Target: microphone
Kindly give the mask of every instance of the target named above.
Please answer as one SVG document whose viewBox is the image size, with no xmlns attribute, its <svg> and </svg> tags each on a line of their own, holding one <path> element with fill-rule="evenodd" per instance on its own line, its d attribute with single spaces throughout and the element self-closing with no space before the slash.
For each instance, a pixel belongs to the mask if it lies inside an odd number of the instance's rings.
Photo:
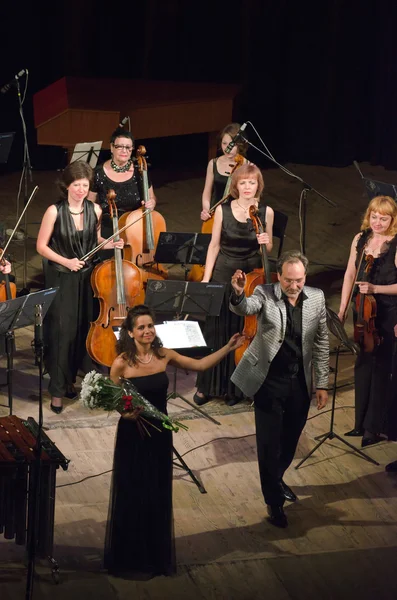
<svg viewBox="0 0 397 600">
<path fill-rule="evenodd" d="M 24 69 L 19 72 L 19 73 L 15 75 L 11 81 L 6 84 L 0 89 L 0 93 L 4 94 L 7 93 L 16 82 L 19 78 L 26 74 L 27 76 L 28 72 L 28 69 Z"/>
<path fill-rule="evenodd" d="M 128 115 L 127 117 L 124 117 L 118 125 L 118 128 L 124 128 L 124 126 L 128 120 L 129 119 Z"/>
<path fill-rule="evenodd" d="M 230 153 L 237 143 L 238 142 L 242 132 L 245 131 L 246 127 L 247 127 L 247 123 L 243 123 L 237 133 L 232 139 L 230 143 L 226 146 L 225 153 L 228 154 Z"/>
<path fill-rule="evenodd" d="M 38 303 L 35 307 L 34 333 L 34 345 L 35 349 L 41 348 L 43 341 L 43 318 L 42 305 Z"/>
</svg>

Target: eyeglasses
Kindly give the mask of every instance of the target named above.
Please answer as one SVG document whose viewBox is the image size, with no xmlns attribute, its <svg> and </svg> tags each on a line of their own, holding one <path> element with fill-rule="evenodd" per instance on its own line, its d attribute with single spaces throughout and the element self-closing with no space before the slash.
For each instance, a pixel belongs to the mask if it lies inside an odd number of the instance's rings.
<svg viewBox="0 0 397 600">
<path fill-rule="evenodd" d="M 124 149 L 129 152 L 131 152 L 133 148 L 132 146 L 121 145 L 117 145 L 113 144 L 114 148 L 117 150 Z"/>
</svg>

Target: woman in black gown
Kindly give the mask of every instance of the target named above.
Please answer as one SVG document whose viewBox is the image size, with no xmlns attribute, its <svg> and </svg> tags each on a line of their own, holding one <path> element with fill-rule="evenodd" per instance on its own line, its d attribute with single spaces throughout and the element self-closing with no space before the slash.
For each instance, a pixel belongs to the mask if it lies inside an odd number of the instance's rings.
<svg viewBox="0 0 397 600">
<path fill-rule="evenodd" d="M 105 547 L 105 566 L 112 575 L 131 577 L 169 575 L 175 572 L 175 559 L 172 502 L 172 433 L 166 430 L 158 431 L 149 426 L 150 436 L 141 437 L 136 424 L 134 413 L 123 414 L 119 421 L 116 438 L 113 473 Z M 225 346 L 216 352 L 199 360 L 183 356 L 172 350 L 163 348 L 155 332 L 154 315 L 150 309 L 142 304 L 131 309 L 122 326 L 117 349 L 119 353 L 112 366 L 110 377 L 117 384 L 120 377 L 129 379 L 143 396 L 161 411 L 166 413 L 168 380 L 166 369 L 168 364 L 185 369 L 200 371 L 212 367 L 240 345 L 244 339 L 238 334 L 234 335 Z"/>
<path fill-rule="evenodd" d="M 90 278 L 93 267 L 92 261 L 84 262 L 79 259 L 104 239 L 100 236 L 101 208 L 86 198 L 88 194 L 93 175 L 91 167 L 84 162 L 78 161 L 71 164 L 64 170 L 60 184 L 61 192 L 61 199 L 46 210 L 41 223 L 37 241 L 37 252 L 46 259 L 44 263 L 45 287 L 60 287 L 44 320 L 44 358 L 46 369 L 50 377 L 49 390 L 51 397 L 51 410 L 58 414 L 63 410 L 62 397 L 72 397 L 76 394 L 73 387 L 79 366 L 85 370 L 90 369 L 85 343 L 90 323 L 93 319 L 93 297 Z M 119 242 L 108 242 L 105 248 L 123 247 L 124 243 L 121 239 Z"/>
<path fill-rule="evenodd" d="M 239 141 L 232 149 L 230 153 L 226 153 L 226 149 L 228 145 L 237 134 L 241 127 L 239 123 L 229 123 L 219 134 L 219 146 L 222 153 L 219 157 L 210 160 L 207 167 L 206 177 L 202 197 L 202 203 L 201 220 L 206 221 L 210 218 L 209 209 L 225 196 L 225 189 L 231 172 L 235 164 L 234 160 L 237 154 L 245 156 L 246 150 L 246 145 L 243 141 Z"/>
<path fill-rule="evenodd" d="M 115 203 L 117 207 L 119 217 L 125 213 L 139 208 L 143 205 L 140 176 L 132 159 L 132 153 L 134 149 L 134 139 L 131 133 L 118 127 L 113 133 L 110 140 L 111 158 L 95 169 L 92 189 L 88 198 L 98 203 L 102 210 L 102 235 L 106 238 L 112 235 L 113 229 L 106 195 L 111 188 L 116 194 Z M 153 210 L 156 205 L 156 201 L 152 185 L 149 183 L 149 200 L 145 203 L 145 208 Z M 109 258 L 109 253 L 105 251 L 100 253 L 102 258 Z"/>
<path fill-rule="evenodd" d="M 242 166 L 233 173 L 230 191 L 233 198 L 216 208 L 211 241 L 209 247 L 206 260 L 203 282 L 221 282 L 226 284 L 224 302 L 219 317 L 208 317 L 205 324 L 204 335 L 207 345 L 215 349 L 221 348 L 232 332 L 242 330 L 243 319 L 229 310 L 229 298 L 231 290 L 230 282 L 236 268 L 248 273 L 261 266 L 260 244 L 265 244 L 269 253 L 272 247 L 273 209 L 268 206 L 259 204 L 264 185 L 262 174 L 256 165 L 248 164 Z M 227 405 L 235 405 L 243 396 L 242 392 L 231 383 L 230 377 L 235 368 L 234 357 L 230 355 L 216 367 L 199 376 L 197 380 L 198 390 L 194 396 L 195 404 L 202 405 L 213 396 L 217 397 L 226 396 Z M 250 205 L 257 205 L 265 233 L 257 236 L 248 218 Z"/>
<path fill-rule="evenodd" d="M 363 281 L 363 271 L 366 261 L 364 260 L 357 278 L 356 273 L 360 255 L 364 249 L 364 256 L 371 255 L 375 258 L 369 277 L 369 282 L 361 282 L 358 286 L 360 294 L 373 294 L 376 301 L 377 313 L 375 324 L 382 342 L 372 353 L 361 351 L 357 358 L 355 368 L 355 427 L 344 435 L 351 436 L 362 436 L 362 447 L 379 442 L 382 434 L 392 439 L 397 440 L 397 424 L 396 395 L 393 391 L 397 375 L 395 355 L 395 337 L 394 328 L 397 322 L 397 205 L 390 196 L 376 196 L 369 204 L 361 226 L 361 232 L 354 237 L 342 289 L 339 317 L 343 322 L 347 312 L 349 293 L 355 280 Z"/>
</svg>

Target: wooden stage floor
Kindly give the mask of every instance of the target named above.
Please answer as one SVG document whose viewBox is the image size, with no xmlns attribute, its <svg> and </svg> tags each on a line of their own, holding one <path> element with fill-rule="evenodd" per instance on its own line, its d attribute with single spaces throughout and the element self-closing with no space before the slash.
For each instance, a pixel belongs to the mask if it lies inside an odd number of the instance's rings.
<svg viewBox="0 0 397 600">
<path fill-rule="evenodd" d="M 385 473 L 384 465 L 397 458 L 397 444 L 382 442 L 366 452 L 381 465 L 373 465 L 354 454 L 337 440 L 328 441 L 298 470 L 292 467 L 285 478 L 300 498 L 297 503 L 285 505 L 290 527 L 281 531 L 268 524 L 260 489 L 256 458 L 253 412 L 248 402 L 230 408 L 217 399 L 203 407 L 220 421 L 220 427 L 205 419 L 180 400 L 170 401 L 170 411 L 184 419 L 190 430 L 174 435 L 174 445 L 207 489 L 207 494 L 202 495 L 187 474 L 176 468 L 174 480 L 174 511 L 178 572 L 173 578 L 158 577 L 149 581 L 129 581 L 108 577 L 101 567 L 112 461 L 116 417 L 87 412 L 77 401 L 68 401 L 65 411 L 59 416 L 49 411 L 49 397 L 45 394 L 44 419 L 47 433 L 70 462 L 68 472 L 58 471 L 54 554 L 61 568 L 60 584 L 54 585 L 46 562 L 38 564 L 34 599 L 117 600 L 135 598 L 152 600 L 173 599 L 269 599 L 274 600 L 395 599 L 397 595 L 397 477 Z M 359 217 L 367 203 L 352 168 L 299 167 L 302 175 L 341 204 L 335 213 L 312 200 L 309 214 L 308 253 L 312 261 L 340 266 L 340 270 L 316 268 L 315 282 L 325 289 L 332 308 L 337 307 L 343 267 L 351 240 L 358 227 Z M 23 418 L 37 415 L 38 378 L 30 345 L 33 335 L 31 327 L 18 332 L 14 380 L 14 413 Z M 189 220 L 199 209 L 202 178 L 158 186 L 159 205 L 167 220 L 169 230 L 190 230 Z M 26 569 L 24 549 L 0 537 L 0 599 L 8 600 L 24 597 Z M 266 171 L 265 176 L 274 207 L 290 214 L 285 248 L 296 247 L 299 235 L 296 222 L 296 189 L 292 191 L 290 180 L 281 184 L 280 172 Z M 341 358 L 339 384 L 348 384 L 337 391 L 335 431 L 341 435 L 353 426 L 353 357 L 345 353 Z M 329 430 L 330 412 L 319 413 L 312 406 L 309 420 L 300 441 L 294 465 L 313 448 L 316 436 Z M 48 191 L 28 221 L 38 221 L 45 207 L 52 199 L 51 184 L 56 175 L 39 173 L 43 188 Z M 40 282 L 40 261 L 34 253 L 34 238 L 38 227 L 31 225 L 29 253 L 29 280 Z M 178 391 L 191 400 L 194 387 L 194 374 L 178 373 Z M 3 212 L 17 176 L 6 176 L 0 194 Z M 375 179 L 397 181 L 397 174 L 371 168 Z M 1 388 L 0 417 L 7 414 L 5 388 Z M 188 213 L 181 211 L 187 193 L 192 198 Z M 172 205 L 171 198 L 180 199 L 182 204 Z M 12 220 L 11 215 L 0 214 L 0 218 Z M 16 260 L 20 259 L 19 245 L 15 250 Z M 0 367 L 0 381 L 6 377 Z"/>
</svg>

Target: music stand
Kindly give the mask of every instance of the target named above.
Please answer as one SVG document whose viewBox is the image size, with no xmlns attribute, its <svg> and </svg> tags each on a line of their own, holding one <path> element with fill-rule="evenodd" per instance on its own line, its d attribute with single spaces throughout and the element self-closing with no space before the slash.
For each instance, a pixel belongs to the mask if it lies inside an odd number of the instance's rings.
<svg viewBox="0 0 397 600">
<path fill-rule="evenodd" d="M 153 280 L 149 279 L 147 285 L 145 303 L 153 309 L 174 314 L 177 320 L 182 314 L 194 313 L 209 316 L 219 316 L 224 296 L 225 284 L 213 283 L 205 283 L 181 281 L 165 280 Z M 200 408 L 178 393 L 176 387 L 176 367 L 174 373 L 174 390 L 168 395 L 168 399 L 173 399 L 180 398 L 205 417 L 220 426 L 219 420 L 217 421 Z M 208 348 L 198 347 L 178 348 L 178 352 L 187 356 L 192 356 L 203 355 L 203 351 L 208 352 Z"/>
<path fill-rule="evenodd" d="M 13 379 L 14 365 L 15 336 L 14 331 L 33 324 L 32 316 L 35 306 L 39 304 L 42 305 L 43 317 L 45 316 L 54 296 L 57 292 L 59 288 L 50 288 L 39 292 L 34 292 L 31 294 L 3 302 L 0 302 L 0 334 L 5 336 L 6 343 L 7 365 L 8 408 L 10 409 L 10 415 L 12 415 L 13 402 L 12 391 L 13 387 L 12 383 Z"/>
<path fill-rule="evenodd" d="M 74 149 L 72 157 L 70 163 L 80 160 L 89 164 L 93 169 L 95 168 L 99 158 L 99 154 L 102 146 L 102 141 L 95 141 L 97 142 L 81 143 L 77 143 Z"/>
<path fill-rule="evenodd" d="M 337 383 L 339 360 L 341 346 L 344 346 L 357 356 L 360 348 L 349 340 L 343 326 L 338 317 L 329 307 L 326 307 L 327 315 L 327 326 L 329 330 L 339 341 L 336 352 L 336 359 L 334 371 L 334 377 L 332 393 L 331 415 L 330 428 L 327 432 L 316 437 L 315 440 L 319 440 L 317 444 L 295 467 L 297 470 L 327 439 L 331 440 L 336 439 L 366 460 L 376 465 L 380 464 L 355 446 L 334 432 L 335 409 L 336 399 L 336 393 L 338 388 Z"/>
<path fill-rule="evenodd" d="M 9 155 L 15 134 L 15 132 L 9 132 L 5 133 L 0 133 L 0 164 L 4 164 L 7 163 Z"/>
<path fill-rule="evenodd" d="M 375 196 L 383 195 L 389 196 L 397 201 L 397 185 L 370 179 L 365 177 L 364 176 L 357 162 L 356 161 L 352 162 L 360 175 L 368 196 L 371 201 Z"/>
<path fill-rule="evenodd" d="M 209 244 L 211 240 L 211 234 L 176 232 L 161 232 L 158 241 L 154 258 L 155 262 L 166 264 L 179 264 L 183 266 L 185 270 L 185 281 L 189 272 L 185 265 L 201 265 L 205 264 Z"/>
</svg>

